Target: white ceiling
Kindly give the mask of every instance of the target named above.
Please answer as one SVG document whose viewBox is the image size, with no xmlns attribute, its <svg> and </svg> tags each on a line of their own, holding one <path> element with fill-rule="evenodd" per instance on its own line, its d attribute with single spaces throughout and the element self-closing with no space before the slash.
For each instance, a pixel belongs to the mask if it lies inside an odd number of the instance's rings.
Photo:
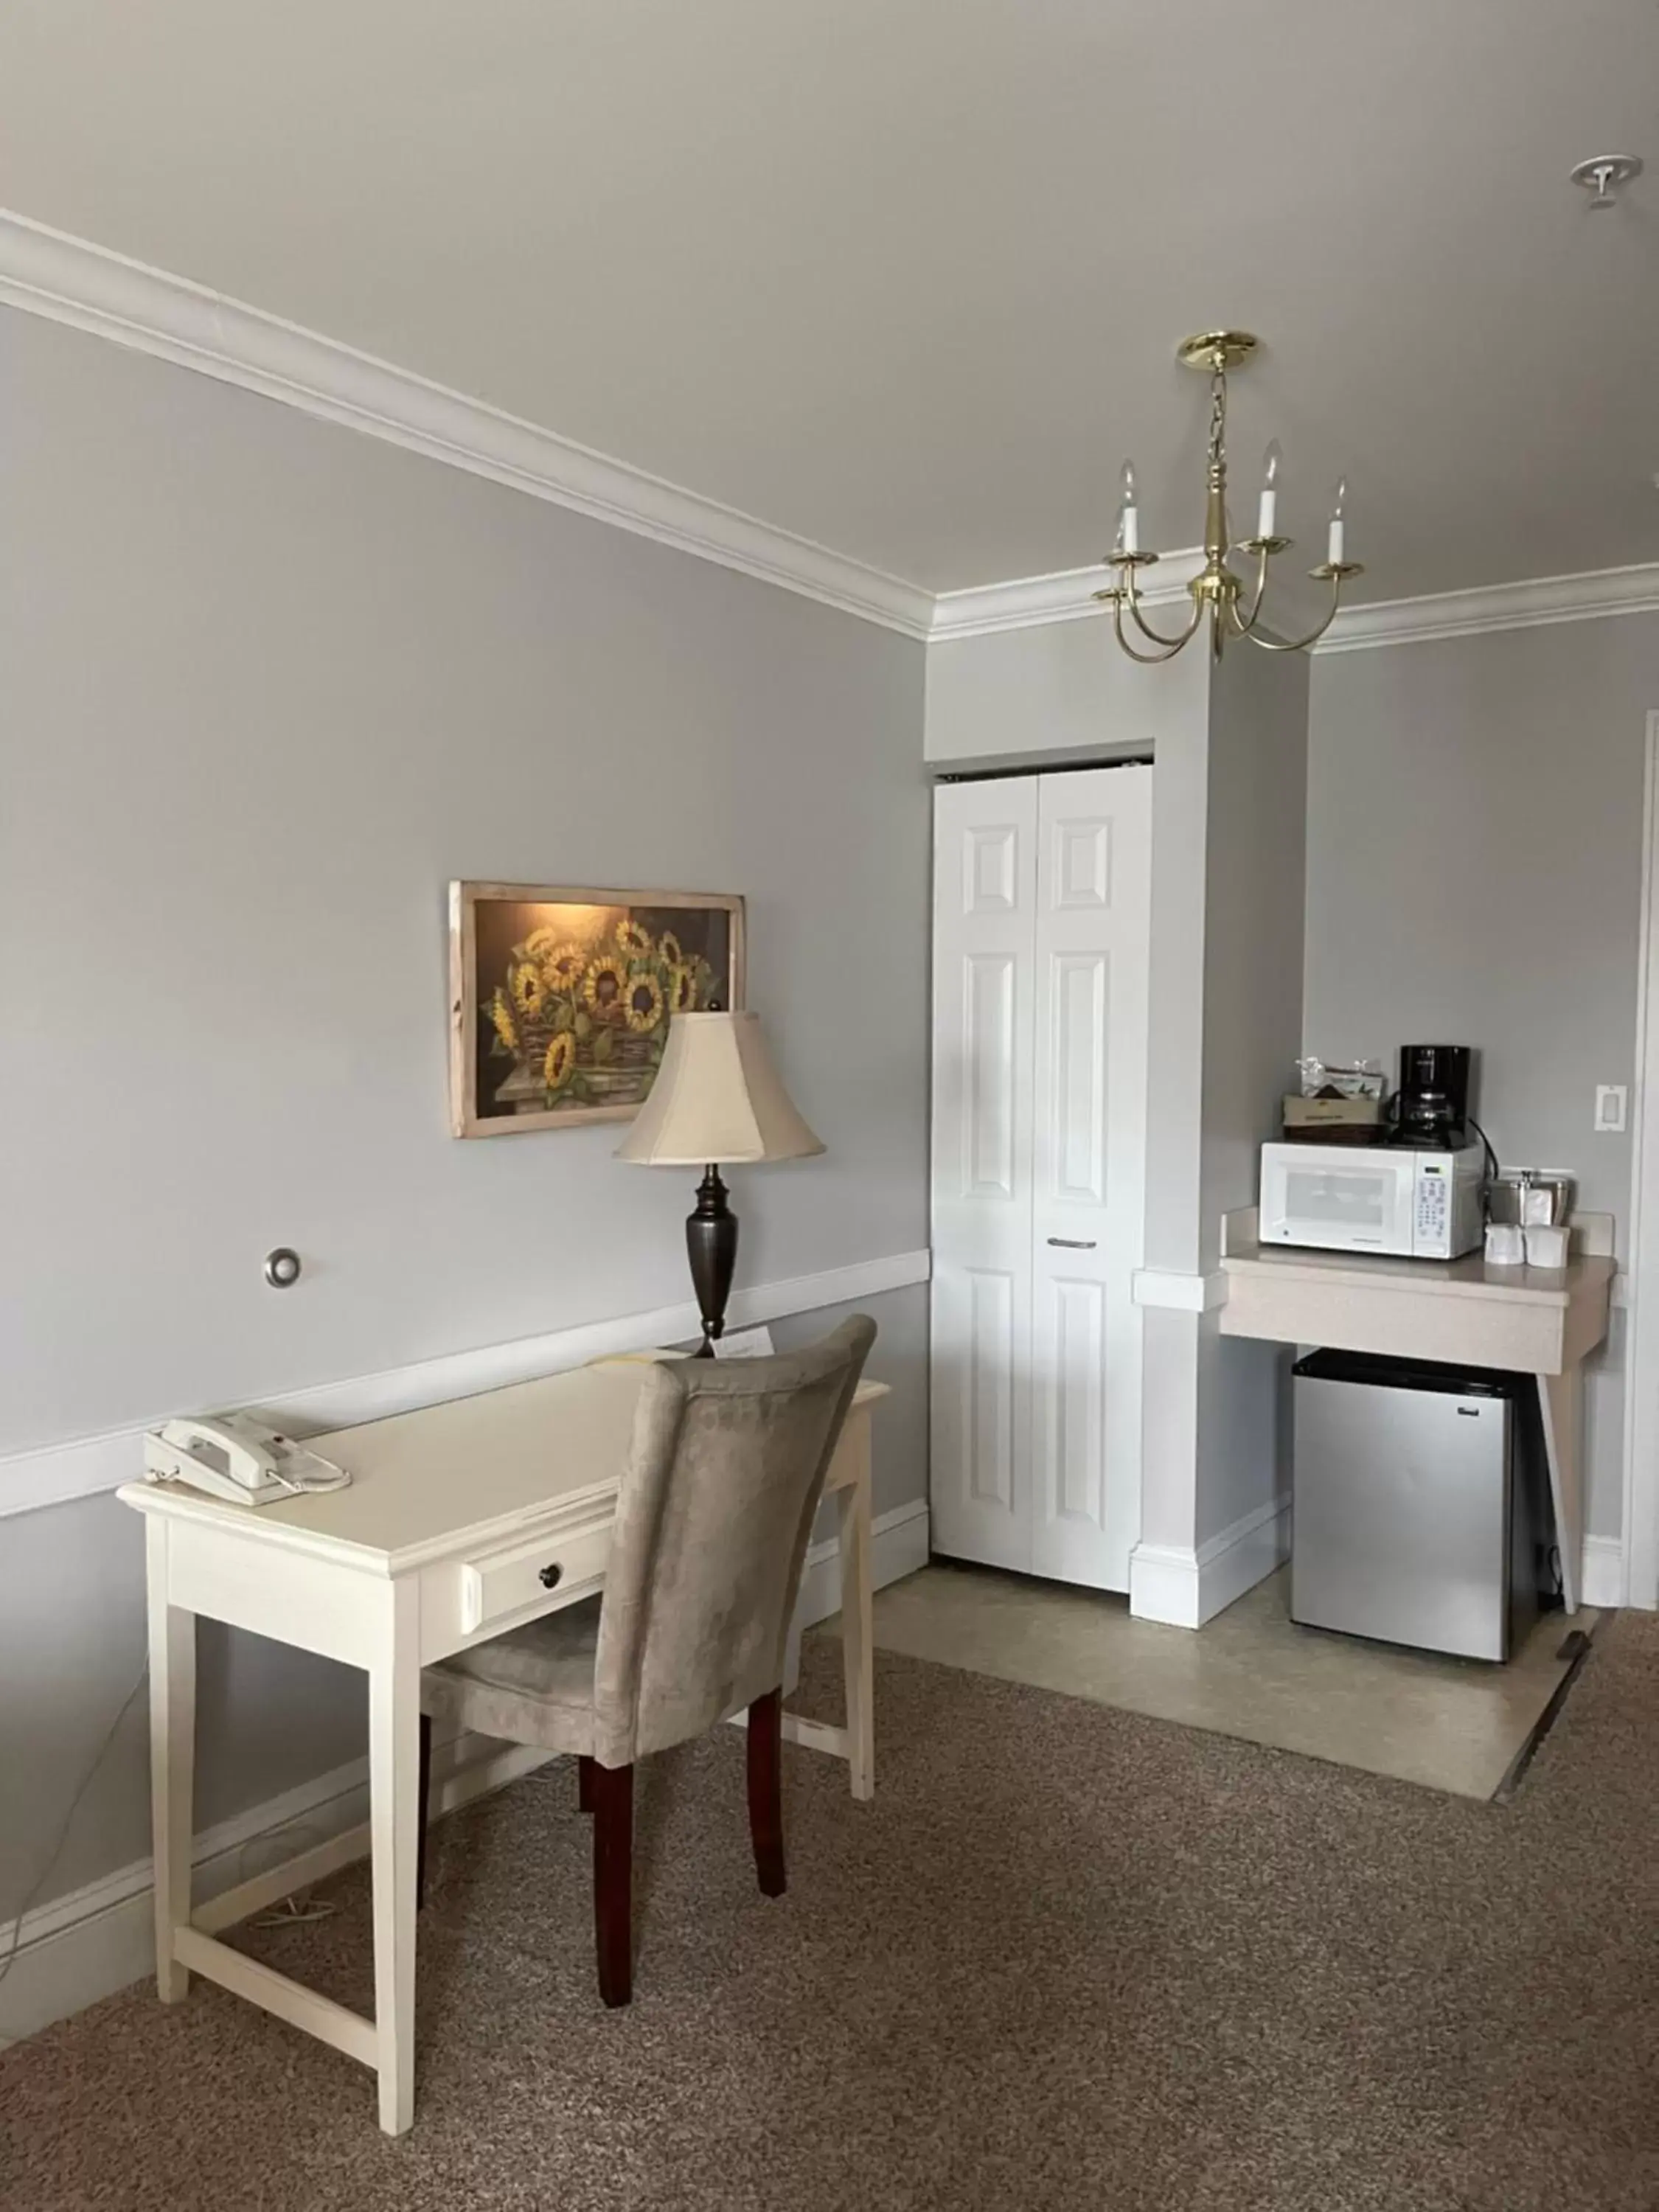
<svg viewBox="0 0 1659 2212">
<path fill-rule="evenodd" d="M 1170 358 L 1185 331 L 1225 320 L 1256 329 L 1267 349 L 1234 386 L 1235 524 L 1249 525 L 1261 445 L 1276 431 L 1286 449 L 1280 525 L 1322 558 L 1323 500 L 1339 467 L 1351 473 L 1349 551 L 1369 564 L 1359 597 L 1385 598 L 1654 559 L 1658 554 L 1659 6 L 1644 0 L 1186 0 L 1171 8 L 1085 0 L 291 0 L 261 9 L 210 0 L 13 0 L 0 17 L 0 205 L 238 296 L 936 592 L 1083 565 L 1109 543 L 1118 462 L 1132 450 L 1142 473 L 1147 543 L 1197 538 L 1205 389 Z M 1574 161 L 1608 149 L 1644 155 L 1650 172 L 1606 215 L 1565 180 Z"/>
</svg>

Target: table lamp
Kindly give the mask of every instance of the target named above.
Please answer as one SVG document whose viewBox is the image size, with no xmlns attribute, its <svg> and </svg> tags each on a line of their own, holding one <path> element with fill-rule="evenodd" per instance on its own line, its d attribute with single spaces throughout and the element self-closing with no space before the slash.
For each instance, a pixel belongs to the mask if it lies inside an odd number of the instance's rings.
<svg viewBox="0 0 1659 2212">
<path fill-rule="evenodd" d="M 667 1043 L 654 1085 L 615 1157 L 638 1164 L 704 1167 L 696 1208 L 686 1221 L 687 1248 L 704 1334 L 696 1357 L 714 1357 L 714 1344 L 721 1334 L 738 1247 L 738 1219 L 730 1210 L 719 1165 L 790 1159 L 822 1153 L 826 1148 L 799 1115 L 776 1073 L 753 1012 L 707 1012 L 676 1015 L 671 1019 Z"/>
</svg>

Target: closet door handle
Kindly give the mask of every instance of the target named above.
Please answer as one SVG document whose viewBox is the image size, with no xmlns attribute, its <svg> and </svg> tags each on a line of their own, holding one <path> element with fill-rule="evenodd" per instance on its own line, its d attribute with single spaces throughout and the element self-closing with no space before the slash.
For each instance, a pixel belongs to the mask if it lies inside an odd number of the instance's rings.
<svg viewBox="0 0 1659 2212">
<path fill-rule="evenodd" d="M 1097 1240 L 1072 1238 L 1051 1236 L 1045 1240 L 1050 1247 L 1079 1249 L 1093 1249 L 1097 1248 Z"/>
</svg>

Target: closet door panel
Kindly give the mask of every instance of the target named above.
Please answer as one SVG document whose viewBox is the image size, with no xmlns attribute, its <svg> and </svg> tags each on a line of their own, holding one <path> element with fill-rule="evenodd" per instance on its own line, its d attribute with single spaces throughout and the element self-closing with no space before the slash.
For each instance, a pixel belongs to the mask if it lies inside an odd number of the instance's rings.
<svg viewBox="0 0 1659 2212">
<path fill-rule="evenodd" d="M 1030 1244 L 1037 793 L 1034 777 L 941 786 L 935 793 L 935 925 L 933 978 L 933 1292 L 931 1503 L 933 1546 L 948 1555 L 1024 1570 L 1030 1566 Z"/>
<path fill-rule="evenodd" d="M 1044 777 L 1040 786 L 1035 952 L 1032 1288 L 1033 1571 L 1092 1586 L 1127 1589 L 1129 1553 L 1139 1534 L 1140 1464 L 1140 1325 L 1130 1285 L 1142 1253 L 1146 1095 L 1152 769 L 1128 767 Z"/>
</svg>

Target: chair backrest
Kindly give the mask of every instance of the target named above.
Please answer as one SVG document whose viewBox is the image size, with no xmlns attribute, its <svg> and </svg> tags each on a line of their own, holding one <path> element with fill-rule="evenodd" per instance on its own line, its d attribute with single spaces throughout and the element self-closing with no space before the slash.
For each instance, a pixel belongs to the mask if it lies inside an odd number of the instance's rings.
<svg viewBox="0 0 1659 2212">
<path fill-rule="evenodd" d="M 622 1486 L 601 1608 L 595 1664 L 596 1753 L 610 1767 L 690 1739 L 779 1685 L 805 1553 L 830 1460 L 877 1328 L 867 1317 L 855 1316 L 814 1346 L 755 1360 L 671 1360 L 653 1366 L 645 1382 Z"/>
</svg>

